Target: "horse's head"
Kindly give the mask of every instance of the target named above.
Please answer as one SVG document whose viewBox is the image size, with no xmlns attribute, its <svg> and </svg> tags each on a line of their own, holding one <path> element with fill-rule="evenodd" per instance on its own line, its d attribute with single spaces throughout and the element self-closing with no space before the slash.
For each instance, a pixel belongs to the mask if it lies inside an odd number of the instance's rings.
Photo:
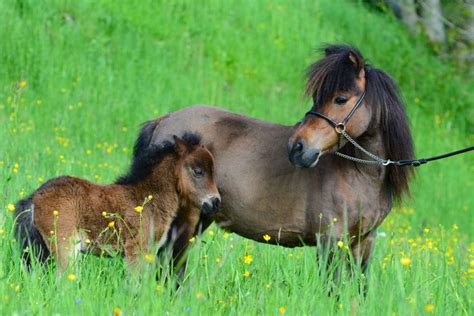
<svg viewBox="0 0 474 316">
<path fill-rule="evenodd" d="M 313 98 L 313 106 L 302 121 L 298 124 L 294 133 L 289 140 L 288 147 L 289 159 L 295 165 L 301 167 L 315 167 L 322 156 L 340 150 L 349 153 L 353 148 L 346 146 L 347 141 L 345 137 L 340 137 L 342 129 L 355 140 L 363 140 L 376 149 L 383 158 L 394 160 L 413 159 L 413 148 L 411 135 L 407 119 L 397 85 L 385 72 L 367 65 L 358 50 L 352 47 L 343 45 L 325 47 L 325 57 L 312 65 L 307 72 L 308 78 L 306 93 Z M 409 191 L 408 184 L 408 179 L 412 172 L 412 167 L 386 166 L 386 177 L 388 186 L 398 199 L 402 193 Z"/>
<path fill-rule="evenodd" d="M 345 129 L 351 136 L 356 138 L 364 133 L 369 127 L 374 113 L 372 109 L 363 98 L 366 88 L 366 75 L 364 61 L 358 50 L 345 46 L 332 46 L 325 49 L 325 57 L 311 66 L 308 71 L 309 78 L 305 92 L 313 97 L 313 106 L 289 140 L 288 146 L 289 158 L 294 165 L 302 167 L 314 167 L 322 156 L 335 151 L 345 144 L 344 140 L 339 137 L 338 129 Z M 335 125 L 344 122 L 344 127 Z"/>
<path fill-rule="evenodd" d="M 179 174 L 179 181 L 178 188 L 182 198 L 187 202 L 200 209 L 204 215 L 211 215 L 219 210 L 221 199 L 214 178 L 214 161 L 213 156 L 205 146 L 199 144 L 199 137 L 194 134 L 187 133 L 181 138 L 174 136 L 176 151 L 180 158 L 180 162 L 177 170 Z"/>
</svg>

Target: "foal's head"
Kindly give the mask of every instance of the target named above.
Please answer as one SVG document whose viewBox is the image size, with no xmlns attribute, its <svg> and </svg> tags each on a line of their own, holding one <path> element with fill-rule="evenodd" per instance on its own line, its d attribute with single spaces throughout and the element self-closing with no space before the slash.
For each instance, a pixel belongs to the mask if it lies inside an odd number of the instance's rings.
<svg viewBox="0 0 474 316">
<path fill-rule="evenodd" d="M 397 86 L 387 74 L 366 64 L 360 52 L 355 48 L 344 45 L 332 45 L 324 49 L 325 57 L 310 66 L 307 73 L 308 81 L 306 88 L 306 94 L 312 97 L 313 103 L 311 110 L 299 124 L 296 130 L 289 140 L 288 147 L 289 159 L 295 165 L 301 167 L 315 167 L 322 156 L 341 149 L 347 153 L 354 149 L 346 145 L 347 140 L 339 135 L 338 130 L 344 129 L 352 138 L 356 139 L 360 137 L 380 135 L 380 152 L 387 158 L 393 160 L 412 159 L 413 155 L 412 140 L 407 120 Z M 411 167 L 389 166 L 387 174 L 389 185 L 398 198 L 403 191 L 408 191 L 407 179 L 411 172 Z"/>
<path fill-rule="evenodd" d="M 176 170 L 178 178 L 178 190 L 181 196 L 181 199 L 192 206 L 200 208 L 204 215 L 211 215 L 217 211 L 220 205 L 220 196 L 214 178 L 214 160 L 212 155 L 206 147 L 200 144 L 200 138 L 194 134 L 186 133 L 182 139 L 174 135 L 175 146 L 176 152 L 180 160 L 178 163 Z"/>
<path fill-rule="evenodd" d="M 211 215 L 219 209 L 220 203 L 220 196 L 214 178 L 214 160 L 212 155 L 208 149 L 200 144 L 200 137 L 192 133 L 186 133 L 180 138 L 174 135 L 174 142 L 167 141 L 157 145 L 145 146 L 139 138 L 135 144 L 133 162 L 131 168 L 128 174 L 118 179 L 115 183 L 123 185 L 135 185 L 141 182 L 161 184 L 161 188 L 166 183 L 175 185 L 179 195 L 182 206 L 191 206 L 202 210 L 205 215 Z"/>
</svg>

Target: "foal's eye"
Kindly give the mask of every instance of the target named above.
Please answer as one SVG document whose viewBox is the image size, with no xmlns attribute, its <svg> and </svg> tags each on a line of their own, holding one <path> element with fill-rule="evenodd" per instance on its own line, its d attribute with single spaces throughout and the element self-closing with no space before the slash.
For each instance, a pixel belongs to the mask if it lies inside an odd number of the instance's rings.
<svg viewBox="0 0 474 316">
<path fill-rule="evenodd" d="M 192 169 L 193 171 L 194 176 L 197 177 L 202 177 L 204 175 L 204 171 L 200 168 L 198 167 L 196 167 Z"/>
<path fill-rule="evenodd" d="M 334 102 L 338 105 L 342 105 L 346 103 L 348 101 L 347 98 L 340 96 L 339 96 L 335 98 Z"/>
</svg>

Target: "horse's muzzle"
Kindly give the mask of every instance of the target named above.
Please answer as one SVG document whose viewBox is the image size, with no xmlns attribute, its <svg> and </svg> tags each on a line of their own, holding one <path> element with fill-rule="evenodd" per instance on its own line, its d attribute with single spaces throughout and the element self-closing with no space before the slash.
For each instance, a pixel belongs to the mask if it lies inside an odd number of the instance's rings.
<svg viewBox="0 0 474 316">
<path fill-rule="evenodd" d="M 298 140 L 297 142 L 291 143 L 291 141 L 288 145 L 288 151 L 289 159 L 291 163 L 298 167 L 303 167 L 305 168 L 314 167 L 316 164 L 320 154 L 320 150 L 316 149 L 306 148 L 303 140 Z"/>
<path fill-rule="evenodd" d="M 202 214 L 208 216 L 215 214 L 220 208 L 221 202 L 220 198 L 216 197 L 212 197 L 208 199 L 202 204 L 201 210 Z"/>
</svg>

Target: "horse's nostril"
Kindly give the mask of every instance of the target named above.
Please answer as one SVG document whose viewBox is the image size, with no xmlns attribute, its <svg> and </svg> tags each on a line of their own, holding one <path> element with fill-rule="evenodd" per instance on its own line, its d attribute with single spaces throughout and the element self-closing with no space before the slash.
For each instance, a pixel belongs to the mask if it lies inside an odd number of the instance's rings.
<svg viewBox="0 0 474 316">
<path fill-rule="evenodd" d="M 213 198 L 212 199 L 212 205 L 213 209 L 218 209 L 220 206 L 220 202 L 221 202 L 219 198 L 215 197 Z"/>
<path fill-rule="evenodd" d="M 304 147 L 304 143 L 303 140 L 299 140 L 298 142 L 294 144 L 293 149 L 293 153 L 298 153 L 302 151 Z"/>
</svg>

